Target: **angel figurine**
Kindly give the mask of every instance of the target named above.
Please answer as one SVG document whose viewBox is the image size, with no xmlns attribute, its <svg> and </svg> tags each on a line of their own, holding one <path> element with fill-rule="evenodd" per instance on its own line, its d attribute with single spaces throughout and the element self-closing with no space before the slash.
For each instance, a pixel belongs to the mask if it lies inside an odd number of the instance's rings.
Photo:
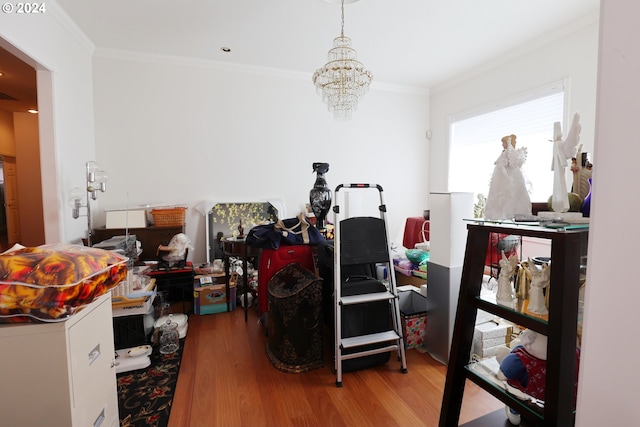
<svg viewBox="0 0 640 427">
<path fill-rule="evenodd" d="M 545 262 L 540 268 L 529 259 L 528 261 L 529 269 L 531 272 L 532 277 L 530 285 L 528 311 L 535 314 L 544 315 L 548 314 L 548 311 L 544 293 L 544 289 L 547 289 L 547 294 L 550 281 L 550 271 L 549 264 Z"/>
<path fill-rule="evenodd" d="M 514 292 L 512 284 L 512 278 L 514 277 L 518 262 L 517 254 L 514 254 L 507 258 L 504 251 L 502 251 L 502 259 L 499 261 L 500 271 L 498 279 L 498 288 L 496 296 L 496 302 L 501 305 L 513 308 Z"/>
<path fill-rule="evenodd" d="M 576 151 L 579 143 L 581 127 L 579 113 L 575 113 L 573 117 L 572 123 L 566 138 L 563 141 L 560 122 L 554 122 L 554 129 L 552 169 L 554 173 L 554 180 L 551 206 L 553 211 L 561 213 L 569 210 L 570 206 L 568 196 L 565 171 L 567 167 L 567 161 L 576 155 Z"/>
<path fill-rule="evenodd" d="M 517 215 L 531 215 L 531 202 L 522 168 L 527 156 L 527 147 L 516 148 L 516 135 L 511 134 L 502 138 L 503 151 L 496 161 L 485 206 L 485 218 L 490 219 L 512 219 Z"/>
</svg>

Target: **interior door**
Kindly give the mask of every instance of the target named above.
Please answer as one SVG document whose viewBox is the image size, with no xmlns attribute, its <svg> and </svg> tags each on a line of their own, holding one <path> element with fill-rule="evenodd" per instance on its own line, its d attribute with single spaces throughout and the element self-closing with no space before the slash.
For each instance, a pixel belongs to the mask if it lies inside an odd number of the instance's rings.
<svg viewBox="0 0 640 427">
<path fill-rule="evenodd" d="M 7 230 L 9 247 L 21 240 L 21 231 L 19 217 L 18 213 L 19 211 L 16 172 L 16 161 L 15 157 L 4 156 L 5 203 L 5 206 L 7 222 Z"/>
</svg>

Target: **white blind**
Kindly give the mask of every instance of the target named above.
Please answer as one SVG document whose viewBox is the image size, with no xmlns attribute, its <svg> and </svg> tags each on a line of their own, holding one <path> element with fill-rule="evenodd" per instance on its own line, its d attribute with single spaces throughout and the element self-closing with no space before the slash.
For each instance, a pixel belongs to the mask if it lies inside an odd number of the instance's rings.
<svg viewBox="0 0 640 427">
<path fill-rule="evenodd" d="M 546 202 L 553 191 L 553 174 L 551 170 L 553 129 L 554 122 L 562 122 L 564 109 L 564 91 L 561 84 L 547 91 L 545 95 L 503 107 L 488 107 L 482 111 L 452 119 L 451 128 L 451 144 L 449 172 L 449 191 L 463 191 L 487 194 L 494 163 L 502 151 L 502 137 L 512 134 L 517 135 L 517 147 L 527 147 L 528 156 L 523 169 L 525 176 L 530 183 L 530 194 L 532 202 Z"/>
</svg>

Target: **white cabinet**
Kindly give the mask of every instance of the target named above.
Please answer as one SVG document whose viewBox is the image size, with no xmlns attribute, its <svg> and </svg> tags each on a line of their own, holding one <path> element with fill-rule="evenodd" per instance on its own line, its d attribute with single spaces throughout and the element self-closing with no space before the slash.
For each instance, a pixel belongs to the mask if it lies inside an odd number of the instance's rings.
<svg viewBox="0 0 640 427">
<path fill-rule="evenodd" d="M 5 324 L 0 325 L 0 423 L 0 427 L 18 426 L 85 427 L 114 427 L 118 425 L 118 406 L 110 292 L 107 293 L 64 322 Z"/>
</svg>

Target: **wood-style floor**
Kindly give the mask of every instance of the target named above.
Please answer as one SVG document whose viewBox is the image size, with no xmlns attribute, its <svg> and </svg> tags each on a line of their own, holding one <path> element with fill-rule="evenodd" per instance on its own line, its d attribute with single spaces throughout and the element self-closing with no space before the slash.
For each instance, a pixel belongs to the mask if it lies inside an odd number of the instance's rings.
<svg viewBox="0 0 640 427">
<path fill-rule="evenodd" d="M 427 354 L 412 349 L 407 351 L 408 374 L 402 374 L 394 353 L 385 365 L 343 374 L 343 387 L 336 388 L 331 354 L 325 354 L 325 366 L 305 373 L 293 374 L 280 371 L 270 363 L 265 351 L 267 339 L 253 309 L 249 310 L 248 322 L 244 321 L 244 311 L 240 307 L 232 312 L 201 316 L 190 314 L 182 362 L 168 427 L 232 427 L 236 426 L 261 427 L 346 426 L 350 427 L 437 426 L 447 368 Z M 466 386 L 460 420 L 461 424 L 504 407 L 500 402 L 470 382 Z"/>
</svg>

